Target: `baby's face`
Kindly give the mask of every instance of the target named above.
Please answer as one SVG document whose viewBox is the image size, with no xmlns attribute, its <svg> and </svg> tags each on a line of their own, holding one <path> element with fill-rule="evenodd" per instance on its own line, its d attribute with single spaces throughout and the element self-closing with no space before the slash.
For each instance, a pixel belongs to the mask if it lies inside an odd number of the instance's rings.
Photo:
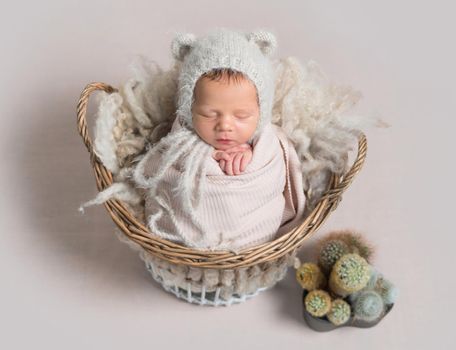
<svg viewBox="0 0 456 350">
<path fill-rule="evenodd" d="M 195 87 L 194 94 L 195 98 L 192 108 L 193 125 L 196 132 L 204 141 L 219 150 L 225 150 L 232 147 L 246 143 L 250 139 L 256 128 L 259 118 L 259 109 L 256 89 L 253 83 L 247 79 L 236 81 L 225 79 L 218 81 L 210 80 L 207 76 L 199 79 Z"/>
</svg>

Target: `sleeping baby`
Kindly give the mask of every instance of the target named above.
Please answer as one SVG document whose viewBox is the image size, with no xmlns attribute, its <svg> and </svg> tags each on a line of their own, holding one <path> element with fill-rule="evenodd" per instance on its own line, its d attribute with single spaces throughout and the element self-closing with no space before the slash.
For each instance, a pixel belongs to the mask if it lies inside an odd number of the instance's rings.
<svg viewBox="0 0 456 350">
<path fill-rule="evenodd" d="M 136 185 L 146 190 L 145 215 L 150 234 L 199 250 L 228 250 L 236 252 L 274 239 L 296 226 L 302 218 L 305 201 L 299 160 L 293 145 L 282 130 L 270 122 L 274 92 L 274 77 L 268 56 L 274 51 L 276 44 L 275 38 L 270 32 L 260 31 L 248 34 L 224 29 L 216 29 L 204 37 L 196 38 L 190 34 L 180 34 L 173 40 L 172 51 L 175 58 L 181 62 L 178 83 L 176 117 L 170 132 L 150 148 L 135 168 L 133 176 Z"/>
</svg>

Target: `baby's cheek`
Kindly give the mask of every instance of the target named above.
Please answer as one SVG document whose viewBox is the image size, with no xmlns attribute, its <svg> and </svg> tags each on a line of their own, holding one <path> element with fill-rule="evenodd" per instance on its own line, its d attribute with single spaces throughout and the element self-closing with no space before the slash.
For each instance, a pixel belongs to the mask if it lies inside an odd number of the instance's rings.
<svg viewBox="0 0 456 350">
<path fill-rule="evenodd" d="M 214 141 L 212 135 L 211 129 L 207 125 L 203 125 L 199 124 L 201 125 L 194 125 L 194 128 L 196 133 L 200 138 L 201 139 L 207 143 L 215 147 L 214 145 Z"/>
<path fill-rule="evenodd" d="M 243 134 L 243 137 L 245 140 L 246 143 L 253 135 L 256 129 L 257 125 L 257 121 L 249 121 L 249 122 L 239 126 L 239 130 L 241 130 Z"/>
</svg>

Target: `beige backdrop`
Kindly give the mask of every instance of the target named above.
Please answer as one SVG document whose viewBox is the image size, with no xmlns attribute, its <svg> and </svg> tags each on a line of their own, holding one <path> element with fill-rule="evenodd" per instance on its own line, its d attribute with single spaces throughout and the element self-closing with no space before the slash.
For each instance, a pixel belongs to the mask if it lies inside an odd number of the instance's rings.
<svg viewBox="0 0 456 350">
<path fill-rule="evenodd" d="M 26 4 L 3 2 L 0 18 L 1 67 L 0 100 L 2 168 L 1 175 L 0 230 L 0 347 L 4 349 L 125 349 L 254 349 L 336 349 L 450 349 L 454 344 L 455 285 L 453 269 L 456 241 L 449 226 L 454 218 L 454 155 L 455 82 L 454 7 L 450 1 L 419 2 L 413 1 L 228 1 L 61 1 L 45 0 Z M 114 225 L 103 207 L 90 208 L 83 217 L 76 208 L 97 193 L 87 153 L 76 130 L 75 106 L 80 93 L 87 82 L 100 81 L 116 86 L 128 78 L 127 65 L 137 53 L 145 55 L 168 67 L 171 58 L 169 44 L 175 31 L 184 30 L 202 34 L 211 27 L 220 25 L 247 30 L 266 27 L 277 33 L 280 56 L 295 55 L 304 61 L 317 60 L 334 81 L 349 84 L 363 91 L 362 111 L 379 115 L 393 126 L 387 130 L 367 130 L 369 147 L 367 163 L 317 237 L 333 229 L 354 228 L 363 232 L 377 246 L 376 266 L 399 286 L 402 295 L 390 315 L 372 330 L 345 328 L 324 335 L 311 331 L 302 320 L 300 294 L 292 272 L 277 287 L 245 303 L 228 308 L 203 308 L 177 300 L 154 283 L 137 255 L 114 237 Z M 313 238 L 300 255 L 308 258 Z"/>
</svg>

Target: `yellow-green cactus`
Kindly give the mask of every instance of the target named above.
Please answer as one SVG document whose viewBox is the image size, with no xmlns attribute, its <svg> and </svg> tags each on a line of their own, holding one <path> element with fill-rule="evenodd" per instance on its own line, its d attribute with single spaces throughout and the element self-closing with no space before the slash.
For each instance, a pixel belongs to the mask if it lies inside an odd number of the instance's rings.
<svg viewBox="0 0 456 350">
<path fill-rule="evenodd" d="M 308 262 L 301 265 L 296 271 L 296 278 L 298 282 L 304 290 L 311 291 L 317 289 L 323 288 L 326 283 L 326 279 L 324 275 L 320 269 L 315 263 Z"/>
<path fill-rule="evenodd" d="M 351 308 L 349 304 L 345 301 L 342 299 L 336 299 L 331 302 L 331 308 L 329 312 L 328 312 L 326 316 L 331 323 L 338 326 L 344 324 L 350 319 L 351 313 Z"/>
<path fill-rule="evenodd" d="M 314 290 L 308 293 L 305 298 L 305 307 L 308 312 L 313 316 L 317 317 L 321 317 L 327 314 L 331 307 L 331 297 L 326 291 L 317 289 L 319 290 Z"/>
<path fill-rule="evenodd" d="M 367 284 L 371 276 L 371 268 L 365 259 L 357 254 L 346 254 L 339 259 L 334 266 L 330 274 L 329 283 L 329 287 L 334 293 L 343 297 L 363 289 Z"/>
</svg>

